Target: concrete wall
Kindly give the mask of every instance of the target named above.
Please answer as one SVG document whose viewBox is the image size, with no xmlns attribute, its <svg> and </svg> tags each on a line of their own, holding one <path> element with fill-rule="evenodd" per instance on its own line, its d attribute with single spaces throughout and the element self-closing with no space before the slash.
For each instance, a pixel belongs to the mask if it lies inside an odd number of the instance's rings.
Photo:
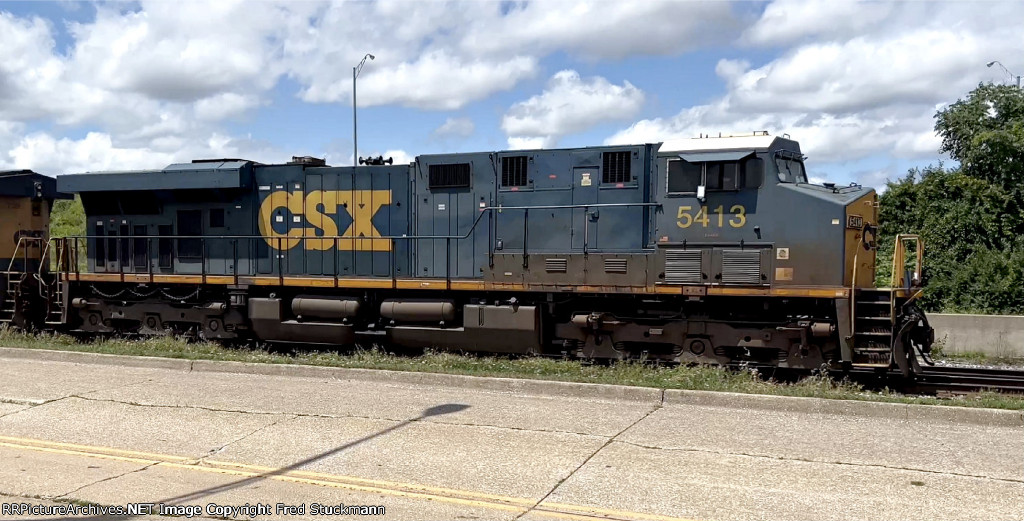
<svg viewBox="0 0 1024 521">
<path fill-rule="evenodd" d="M 939 314 L 931 313 L 927 315 L 930 324 L 935 330 L 936 342 L 942 344 L 945 353 L 980 352 L 991 356 L 1006 357 L 1024 357 L 1024 316 L 953 314 Z"/>
</svg>

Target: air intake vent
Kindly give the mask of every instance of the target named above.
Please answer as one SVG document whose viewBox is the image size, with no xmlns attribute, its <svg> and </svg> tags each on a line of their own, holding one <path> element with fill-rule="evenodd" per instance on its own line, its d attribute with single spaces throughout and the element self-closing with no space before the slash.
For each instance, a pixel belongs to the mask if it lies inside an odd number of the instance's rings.
<svg viewBox="0 0 1024 521">
<path fill-rule="evenodd" d="M 623 274 L 627 273 L 627 259 L 604 259 L 604 269 L 605 273 L 614 273 Z"/>
<path fill-rule="evenodd" d="M 522 187 L 527 186 L 528 182 L 528 156 L 507 156 L 502 158 L 501 187 Z"/>
<path fill-rule="evenodd" d="M 722 276 L 721 280 L 723 284 L 761 284 L 761 255 L 759 250 L 722 250 Z"/>
<path fill-rule="evenodd" d="M 632 181 L 631 174 L 631 151 L 623 151 L 619 152 L 603 152 L 602 184 L 628 183 Z"/>
<path fill-rule="evenodd" d="M 665 251 L 665 282 L 672 284 L 694 284 L 703 282 L 702 271 L 702 254 L 701 250 L 670 250 Z"/>
<path fill-rule="evenodd" d="M 455 164 L 439 164 L 429 165 L 429 189 L 444 188 L 461 188 L 470 186 L 471 166 L 469 163 L 459 163 Z"/>
<path fill-rule="evenodd" d="M 563 258 L 549 258 L 545 260 L 545 268 L 546 272 L 551 273 L 567 273 L 567 259 Z"/>
</svg>

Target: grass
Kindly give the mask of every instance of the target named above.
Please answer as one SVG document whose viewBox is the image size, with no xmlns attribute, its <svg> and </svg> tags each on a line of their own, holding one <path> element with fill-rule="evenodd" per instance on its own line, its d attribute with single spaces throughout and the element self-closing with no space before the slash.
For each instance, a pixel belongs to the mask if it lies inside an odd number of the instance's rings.
<svg viewBox="0 0 1024 521">
<path fill-rule="evenodd" d="M 213 342 L 189 341 L 172 337 L 156 337 L 144 339 L 109 338 L 84 343 L 68 335 L 44 333 L 32 334 L 0 327 L 0 346 L 33 349 L 48 349 L 121 355 L 152 356 L 196 360 L 213 360 L 281 364 L 301 364 L 317 366 L 405 371 L 623 385 L 659 388 L 715 391 L 884 402 L 949 405 L 1024 410 L 1024 397 L 985 393 L 949 398 L 907 396 L 888 391 L 877 392 L 865 390 L 857 384 L 813 375 L 796 382 L 776 382 L 748 372 L 737 372 L 710 366 L 663 366 L 631 362 L 597 365 L 576 361 L 534 357 L 529 358 L 483 357 L 431 352 L 418 356 L 403 356 L 376 349 L 357 349 L 351 352 L 319 351 L 280 352 L 243 347 L 226 347 Z"/>
</svg>

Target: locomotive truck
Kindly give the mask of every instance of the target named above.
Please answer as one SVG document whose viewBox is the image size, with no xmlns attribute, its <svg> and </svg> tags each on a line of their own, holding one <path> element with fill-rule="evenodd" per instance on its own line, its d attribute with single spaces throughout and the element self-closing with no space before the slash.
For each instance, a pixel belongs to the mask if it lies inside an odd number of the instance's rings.
<svg viewBox="0 0 1024 521">
<path fill-rule="evenodd" d="M 45 323 L 76 332 L 157 335 L 188 331 L 209 339 L 344 345 L 367 343 L 476 352 L 722 364 L 746 363 L 795 369 L 872 368 L 913 373 L 930 349 L 934 334 L 915 301 L 921 294 L 922 245 L 915 235 L 897 236 L 891 287 L 875 287 L 878 197 L 872 188 L 809 183 L 798 142 L 759 131 L 750 135 L 673 140 L 655 144 L 422 155 L 400 166 L 369 159 L 364 166 L 331 167 L 311 156 L 273 165 L 238 159 L 199 160 L 150 171 L 104 172 L 58 176 L 57 190 L 81 196 L 87 218 L 86 235 L 47 241 L 36 278 L 47 301 Z"/>
</svg>

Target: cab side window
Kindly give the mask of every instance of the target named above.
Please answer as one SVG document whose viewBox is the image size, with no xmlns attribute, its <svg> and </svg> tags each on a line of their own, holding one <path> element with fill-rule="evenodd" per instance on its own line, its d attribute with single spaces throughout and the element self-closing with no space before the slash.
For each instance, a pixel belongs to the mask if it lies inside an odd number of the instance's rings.
<svg viewBox="0 0 1024 521">
<path fill-rule="evenodd" d="M 764 165 L 763 160 L 753 155 L 738 161 L 697 162 L 689 162 L 682 159 L 672 159 L 668 160 L 667 185 L 667 193 L 674 194 L 696 193 L 698 186 L 704 185 L 708 191 L 728 191 L 759 188 L 762 184 L 764 175 Z"/>
<path fill-rule="evenodd" d="M 703 171 L 701 163 L 691 163 L 680 159 L 668 160 L 668 193 L 695 193 L 702 180 Z"/>
</svg>

